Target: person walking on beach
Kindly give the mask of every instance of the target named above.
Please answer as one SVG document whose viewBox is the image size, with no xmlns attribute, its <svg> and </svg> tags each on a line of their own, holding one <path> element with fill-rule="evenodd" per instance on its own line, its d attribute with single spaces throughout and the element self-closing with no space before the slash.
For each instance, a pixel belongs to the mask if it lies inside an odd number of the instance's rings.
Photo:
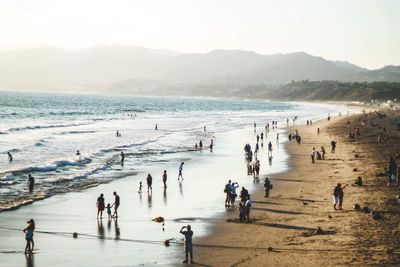
<svg viewBox="0 0 400 267">
<path fill-rule="evenodd" d="M 231 185 L 231 181 L 230 179 L 226 185 L 225 185 L 224 189 L 224 193 L 226 193 L 225 206 L 225 207 L 229 207 L 231 191 L 232 191 Z"/>
<path fill-rule="evenodd" d="M 152 177 L 149 173 L 146 179 L 147 183 L 147 192 L 152 191 Z"/>
<path fill-rule="evenodd" d="M 334 204 L 334 210 L 337 210 L 336 205 L 338 205 L 338 209 L 341 210 L 342 210 L 342 207 L 344 195 L 343 189 L 349 185 L 347 184 L 342 187 L 340 183 L 338 183 L 334 190 L 333 198 Z"/>
<path fill-rule="evenodd" d="M 235 200 L 237 196 L 236 190 L 239 186 L 240 185 L 236 182 L 233 182 L 231 185 L 230 200 L 230 202 L 232 207 L 234 206 Z"/>
<path fill-rule="evenodd" d="M 182 174 L 184 162 L 181 162 L 180 166 L 179 167 L 178 181 L 181 177 L 183 181 L 183 174 Z"/>
<path fill-rule="evenodd" d="M 256 123 L 254 121 L 254 132 L 256 132 Z"/>
<path fill-rule="evenodd" d="M 213 145 L 214 147 L 213 140 L 212 138 L 211 141 L 211 142 L 209 147 L 211 152 L 213 151 Z"/>
<path fill-rule="evenodd" d="M 184 242 L 185 260 L 181 263 L 188 263 L 192 264 L 194 263 L 193 258 L 193 249 L 192 242 L 193 232 L 190 225 L 186 225 L 188 226 L 183 226 L 180 231 L 181 234 L 184 235 L 185 239 Z M 188 257 L 190 253 L 190 261 L 188 261 Z M 185 229 L 187 230 L 184 230 Z"/>
<path fill-rule="evenodd" d="M 33 235 L 35 228 L 35 223 L 33 219 L 29 219 L 31 220 L 27 221 L 28 225 L 23 231 L 25 233 L 26 245 L 24 253 L 27 254 L 27 253 L 31 254 L 33 252 L 34 246 Z"/>
<path fill-rule="evenodd" d="M 268 144 L 268 155 L 272 155 L 272 144 L 270 141 Z"/>
<path fill-rule="evenodd" d="M 246 187 L 242 187 L 242 189 L 240 193 L 241 202 L 245 203 L 249 194 L 247 189 L 244 188 Z"/>
<path fill-rule="evenodd" d="M 321 145 L 321 150 L 322 160 L 325 160 L 325 156 L 326 152 L 324 147 L 322 146 Z"/>
<path fill-rule="evenodd" d="M 315 147 L 313 147 L 313 149 L 311 153 L 311 157 L 312 163 L 315 163 L 316 153 Z"/>
<path fill-rule="evenodd" d="M 115 197 L 115 201 L 112 206 L 114 206 L 114 212 L 112 217 L 114 218 L 118 218 L 118 209 L 120 205 L 120 196 L 116 194 L 118 193 L 114 191 L 113 194 Z"/>
<path fill-rule="evenodd" d="M 7 153 L 9 162 L 12 162 L 13 160 L 12 154 L 8 151 Z"/>
<path fill-rule="evenodd" d="M 31 174 L 29 174 L 28 177 L 28 181 L 27 185 L 28 185 L 29 192 L 32 192 L 34 187 L 35 181 Z"/>
<path fill-rule="evenodd" d="M 97 199 L 96 205 L 98 210 L 97 213 L 97 217 L 98 219 L 100 214 L 100 218 L 102 218 L 102 214 L 105 207 L 105 202 L 103 193 L 101 193 L 99 197 Z"/>
<path fill-rule="evenodd" d="M 337 142 L 334 140 L 332 140 L 331 143 L 331 153 L 335 153 L 336 146 Z"/>
<path fill-rule="evenodd" d="M 250 221 L 250 217 L 249 217 L 251 206 L 252 206 L 252 202 L 250 198 L 250 196 L 248 193 L 247 199 L 245 203 L 245 216 L 248 223 Z"/>
<path fill-rule="evenodd" d="M 271 187 L 271 183 L 268 177 L 266 177 L 264 181 L 264 187 L 265 193 L 264 197 L 269 197 L 270 190 L 272 186 Z"/>
<path fill-rule="evenodd" d="M 167 187 L 166 183 L 167 181 L 167 172 L 168 171 L 164 170 L 162 178 L 164 186 L 164 189 L 168 188 Z"/>
<path fill-rule="evenodd" d="M 203 148 L 203 144 L 201 140 L 199 142 L 199 146 L 200 150 Z"/>
</svg>

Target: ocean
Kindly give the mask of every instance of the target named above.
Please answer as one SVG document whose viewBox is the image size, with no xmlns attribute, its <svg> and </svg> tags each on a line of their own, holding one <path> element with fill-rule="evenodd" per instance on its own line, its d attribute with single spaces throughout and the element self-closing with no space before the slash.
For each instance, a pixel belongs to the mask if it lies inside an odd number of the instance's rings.
<svg viewBox="0 0 400 267">
<path fill-rule="evenodd" d="M 255 122 L 261 129 L 273 120 L 278 121 L 278 127 L 284 127 L 288 118 L 291 123 L 294 116 L 299 116 L 299 121 L 313 118 L 324 117 L 329 113 L 338 112 L 337 107 L 276 102 L 166 97 L 144 97 L 128 96 L 22 93 L 0 92 L 0 152 L 2 156 L 0 163 L 0 209 L 11 208 L 33 200 L 109 182 L 119 178 L 134 175 L 146 166 L 168 162 L 175 154 L 194 150 L 195 143 L 203 142 L 204 146 L 208 146 L 211 139 L 220 133 L 246 127 L 252 127 Z M 35 188 L 32 194 L 27 189 L 27 177 L 29 173 L 35 178 Z M 121 166 L 121 159 L 119 155 L 122 150 L 126 154 L 125 164 Z M 13 161 L 8 163 L 7 152 L 12 153 Z M 122 137 L 115 137 L 118 130 Z M 75 155 L 78 149 L 81 155 Z"/>
</svg>

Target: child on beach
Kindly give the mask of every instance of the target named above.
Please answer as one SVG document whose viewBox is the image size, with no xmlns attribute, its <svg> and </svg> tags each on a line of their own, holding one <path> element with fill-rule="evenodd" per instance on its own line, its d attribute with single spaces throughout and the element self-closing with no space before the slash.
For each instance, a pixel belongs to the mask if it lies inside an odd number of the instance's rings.
<svg viewBox="0 0 400 267">
<path fill-rule="evenodd" d="M 108 219 L 111 220 L 112 216 L 112 212 L 110 203 L 108 203 L 106 207 L 107 209 Z"/>
<path fill-rule="evenodd" d="M 142 181 L 140 181 L 139 186 L 139 188 L 138 193 L 142 193 L 143 186 L 142 185 Z"/>
</svg>

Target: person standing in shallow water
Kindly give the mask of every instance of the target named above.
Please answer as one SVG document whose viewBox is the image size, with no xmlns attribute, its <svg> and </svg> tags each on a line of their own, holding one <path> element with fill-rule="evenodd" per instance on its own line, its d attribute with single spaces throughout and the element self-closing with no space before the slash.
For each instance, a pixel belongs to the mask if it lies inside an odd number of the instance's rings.
<svg viewBox="0 0 400 267">
<path fill-rule="evenodd" d="M 181 162 L 180 166 L 179 166 L 178 181 L 181 177 L 182 179 L 183 181 L 183 176 L 182 171 L 183 173 L 183 168 L 184 162 Z"/>
<path fill-rule="evenodd" d="M 147 190 L 148 188 L 147 192 L 152 191 L 152 177 L 149 173 L 146 179 L 147 183 Z"/>
<path fill-rule="evenodd" d="M 188 263 L 192 264 L 194 263 L 193 258 L 193 249 L 192 242 L 193 232 L 190 225 L 186 225 L 188 226 L 183 226 L 180 231 L 181 234 L 184 235 L 185 238 L 184 242 L 185 260 L 181 263 Z M 188 257 L 190 253 L 190 261 L 188 261 Z M 186 230 L 183 229 L 187 228 L 186 229 Z"/>
<path fill-rule="evenodd" d="M 28 177 L 28 181 L 27 185 L 28 185 L 29 192 L 32 192 L 33 190 L 35 181 L 31 174 L 29 174 Z"/>
<path fill-rule="evenodd" d="M 105 202 L 103 193 L 101 193 L 99 197 L 97 199 L 97 203 L 96 203 L 98 211 L 97 212 L 97 217 L 98 219 L 100 214 L 100 218 L 102 218 L 102 214 L 104 210 L 105 206 Z"/>
<path fill-rule="evenodd" d="M 164 189 L 168 188 L 167 187 L 166 183 L 167 181 L 167 172 L 168 171 L 164 170 L 162 178 L 164 186 Z"/>
<path fill-rule="evenodd" d="M 31 219 L 27 222 L 28 224 L 28 225 L 23 231 L 25 234 L 25 238 L 27 242 L 26 245 L 25 249 L 25 253 L 29 253 L 31 254 L 34 248 L 33 233 L 35 229 L 35 223 L 33 219 Z"/>
<path fill-rule="evenodd" d="M 9 152 L 7 152 L 9 162 L 12 162 L 13 160 L 12 154 Z"/>
<path fill-rule="evenodd" d="M 115 197 L 115 201 L 112 206 L 114 206 L 114 212 L 112 217 L 117 218 L 118 218 L 118 209 L 120 205 L 120 198 L 118 194 L 117 196 L 117 192 L 114 191 L 113 194 Z"/>
</svg>

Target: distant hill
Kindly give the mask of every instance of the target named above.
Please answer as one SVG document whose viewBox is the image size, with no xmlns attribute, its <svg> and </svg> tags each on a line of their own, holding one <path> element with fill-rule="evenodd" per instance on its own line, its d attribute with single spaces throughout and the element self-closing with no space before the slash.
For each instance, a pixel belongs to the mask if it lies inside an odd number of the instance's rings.
<svg viewBox="0 0 400 267">
<path fill-rule="evenodd" d="M 174 94 L 196 95 L 200 92 L 223 95 L 231 95 L 240 90 L 251 86 L 276 87 L 296 81 L 306 80 L 315 81 L 328 80 L 356 82 L 372 82 L 377 81 L 400 82 L 400 66 L 388 66 L 375 70 L 369 70 L 345 61 L 331 61 L 302 52 L 286 54 L 262 55 L 251 51 L 231 50 L 216 50 L 203 54 L 198 53 L 184 54 L 175 51 L 150 49 L 133 46 L 98 46 L 88 49 L 73 51 L 67 51 L 53 47 L 42 47 L 27 49 L 12 50 L 0 52 L 0 90 L 30 90 L 99 92 L 127 94 Z"/>
</svg>

